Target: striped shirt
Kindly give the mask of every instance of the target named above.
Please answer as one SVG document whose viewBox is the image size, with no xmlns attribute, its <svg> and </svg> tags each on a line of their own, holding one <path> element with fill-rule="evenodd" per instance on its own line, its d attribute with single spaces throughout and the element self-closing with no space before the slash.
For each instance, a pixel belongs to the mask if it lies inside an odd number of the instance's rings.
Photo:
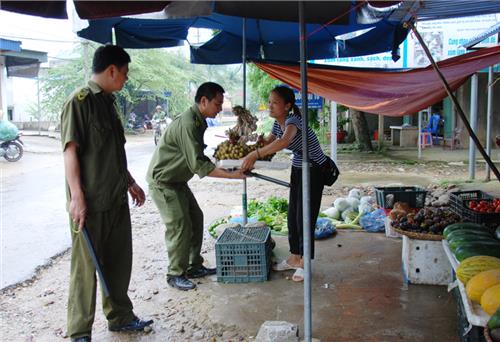
<svg viewBox="0 0 500 342">
<path fill-rule="evenodd" d="M 292 166 L 302 168 L 302 120 L 301 116 L 290 114 L 285 121 L 285 130 L 288 125 L 294 125 L 297 129 L 297 133 L 288 147 L 293 153 Z M 326 161 L 326 157 L 320 146 L 319 142 L 313 130 L 309 126 L 307 134 L 309 149 L 309 160 L 321 165 Z M 275 137 L 280 138 L 283 136 L 284 132 L 278 122 L 275 121 L 271 132 Z"/>
</svg>

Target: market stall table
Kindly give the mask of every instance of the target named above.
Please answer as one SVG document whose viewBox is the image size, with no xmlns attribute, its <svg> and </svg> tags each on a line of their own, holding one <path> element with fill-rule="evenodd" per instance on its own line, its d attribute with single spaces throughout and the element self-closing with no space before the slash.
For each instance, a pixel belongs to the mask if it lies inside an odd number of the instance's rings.
<svg viewBox="0 0 500 342">
<path fill-rule="evenodd" d="M 454 283 L 450 284 L 450 289 L 456 286 L 458 286 L 463 304 L 466 314 L 468 320 L 471 325 L 476 326 L 485 327 L 489 319 L 489 315 L 484 312 L 479 304 L 472 302 L 468 297 L 466 293 L 465 287 L 463 283 L 457 279 Z M 459 262 L 451 251 L 448 244 L 447 240 L 442 240 L 443 248 L 455 273 L 459 263 Z"/>
<path fill-rule="evenodd" d="M 417 146 L 418 138 L 418 127 L 412 126 L 406 126 L 390 126 L 391 132 L 391 144 L 396 146 L 405 147 L 412 147 Z"/>
</svg>

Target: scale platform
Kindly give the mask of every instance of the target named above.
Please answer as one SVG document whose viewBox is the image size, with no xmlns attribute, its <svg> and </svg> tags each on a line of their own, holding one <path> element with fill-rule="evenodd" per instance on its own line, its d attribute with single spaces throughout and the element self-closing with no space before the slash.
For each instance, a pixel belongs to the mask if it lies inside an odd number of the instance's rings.
<svg viewBox="0 0 500 342">
<path fill-rule="evenodd" d="M 263 161 L 257 160 L 254 165 L 254 169 L 263 169 L 282 170 L 287 169 L 291 166 L 289 162 L 269 161 Z M 216 166 L 223 168 L 237 168 L 241 166 L 242 160 L 225 159 L 227 160 L 221 160 L 217 161 Z"/>
</svg>

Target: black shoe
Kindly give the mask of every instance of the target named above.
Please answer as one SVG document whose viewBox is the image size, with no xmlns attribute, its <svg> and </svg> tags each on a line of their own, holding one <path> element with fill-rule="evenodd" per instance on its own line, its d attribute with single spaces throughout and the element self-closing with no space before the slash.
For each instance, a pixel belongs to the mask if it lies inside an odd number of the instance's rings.
<svg viewBox="0 0 500 342">
<path fill-rule="evenodd" d="M 72 338 L 71 341 L 74 342 L 91 342 L 91 337 L 89 336 L 82 336 L 84 337 Z"/>
<path fill-rule="evenodd" d="M 216 268 L 208 268 L 202 265 L 200 268 L 195 271 L 193 271 L 187 272 L 187 277 L 190 278 L 199 278 L 207 276 L 216 274 Z"/>
<path fill-rule="evenodd" d="M 185 291 L 190 290 L 196 288 L 196 285 L 185 277 L 186 276 L 168 276 L 167 279 L 167 283 L 171 286 L 180 290 Z"/>
<path fill-rule="evenodd" d="M 150 326 L 153 322 L 153 320 L 150 320 L 144 321 L 138 318 L 135 318 L 132 322 L 123 325 L 117 326 L 109 326 L 109 330 L 114 332 L 123 331 L 143 331 L 145 327 Z"/>
</svg>

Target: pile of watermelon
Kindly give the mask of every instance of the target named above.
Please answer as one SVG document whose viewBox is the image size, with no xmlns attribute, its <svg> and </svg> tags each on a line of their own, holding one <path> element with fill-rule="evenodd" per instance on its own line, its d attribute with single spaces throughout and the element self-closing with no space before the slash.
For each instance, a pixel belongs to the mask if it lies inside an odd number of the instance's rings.
<svg viewBox="0 0 500 342">
<path fill-rule="evenodd" d="M 494 235 L 499 233 L 500 228 L 497 228 L 497 232 L 492 231 L 491 229 L 485 226 L 473 223 L 456 223 L 446 227 L 442 234 L 449 244 L 450 249 L 454 254 L 458 261 L 461 261 L 472 256 L 483 255 L 500 258 L 500 240 Z"/>
</svg>

